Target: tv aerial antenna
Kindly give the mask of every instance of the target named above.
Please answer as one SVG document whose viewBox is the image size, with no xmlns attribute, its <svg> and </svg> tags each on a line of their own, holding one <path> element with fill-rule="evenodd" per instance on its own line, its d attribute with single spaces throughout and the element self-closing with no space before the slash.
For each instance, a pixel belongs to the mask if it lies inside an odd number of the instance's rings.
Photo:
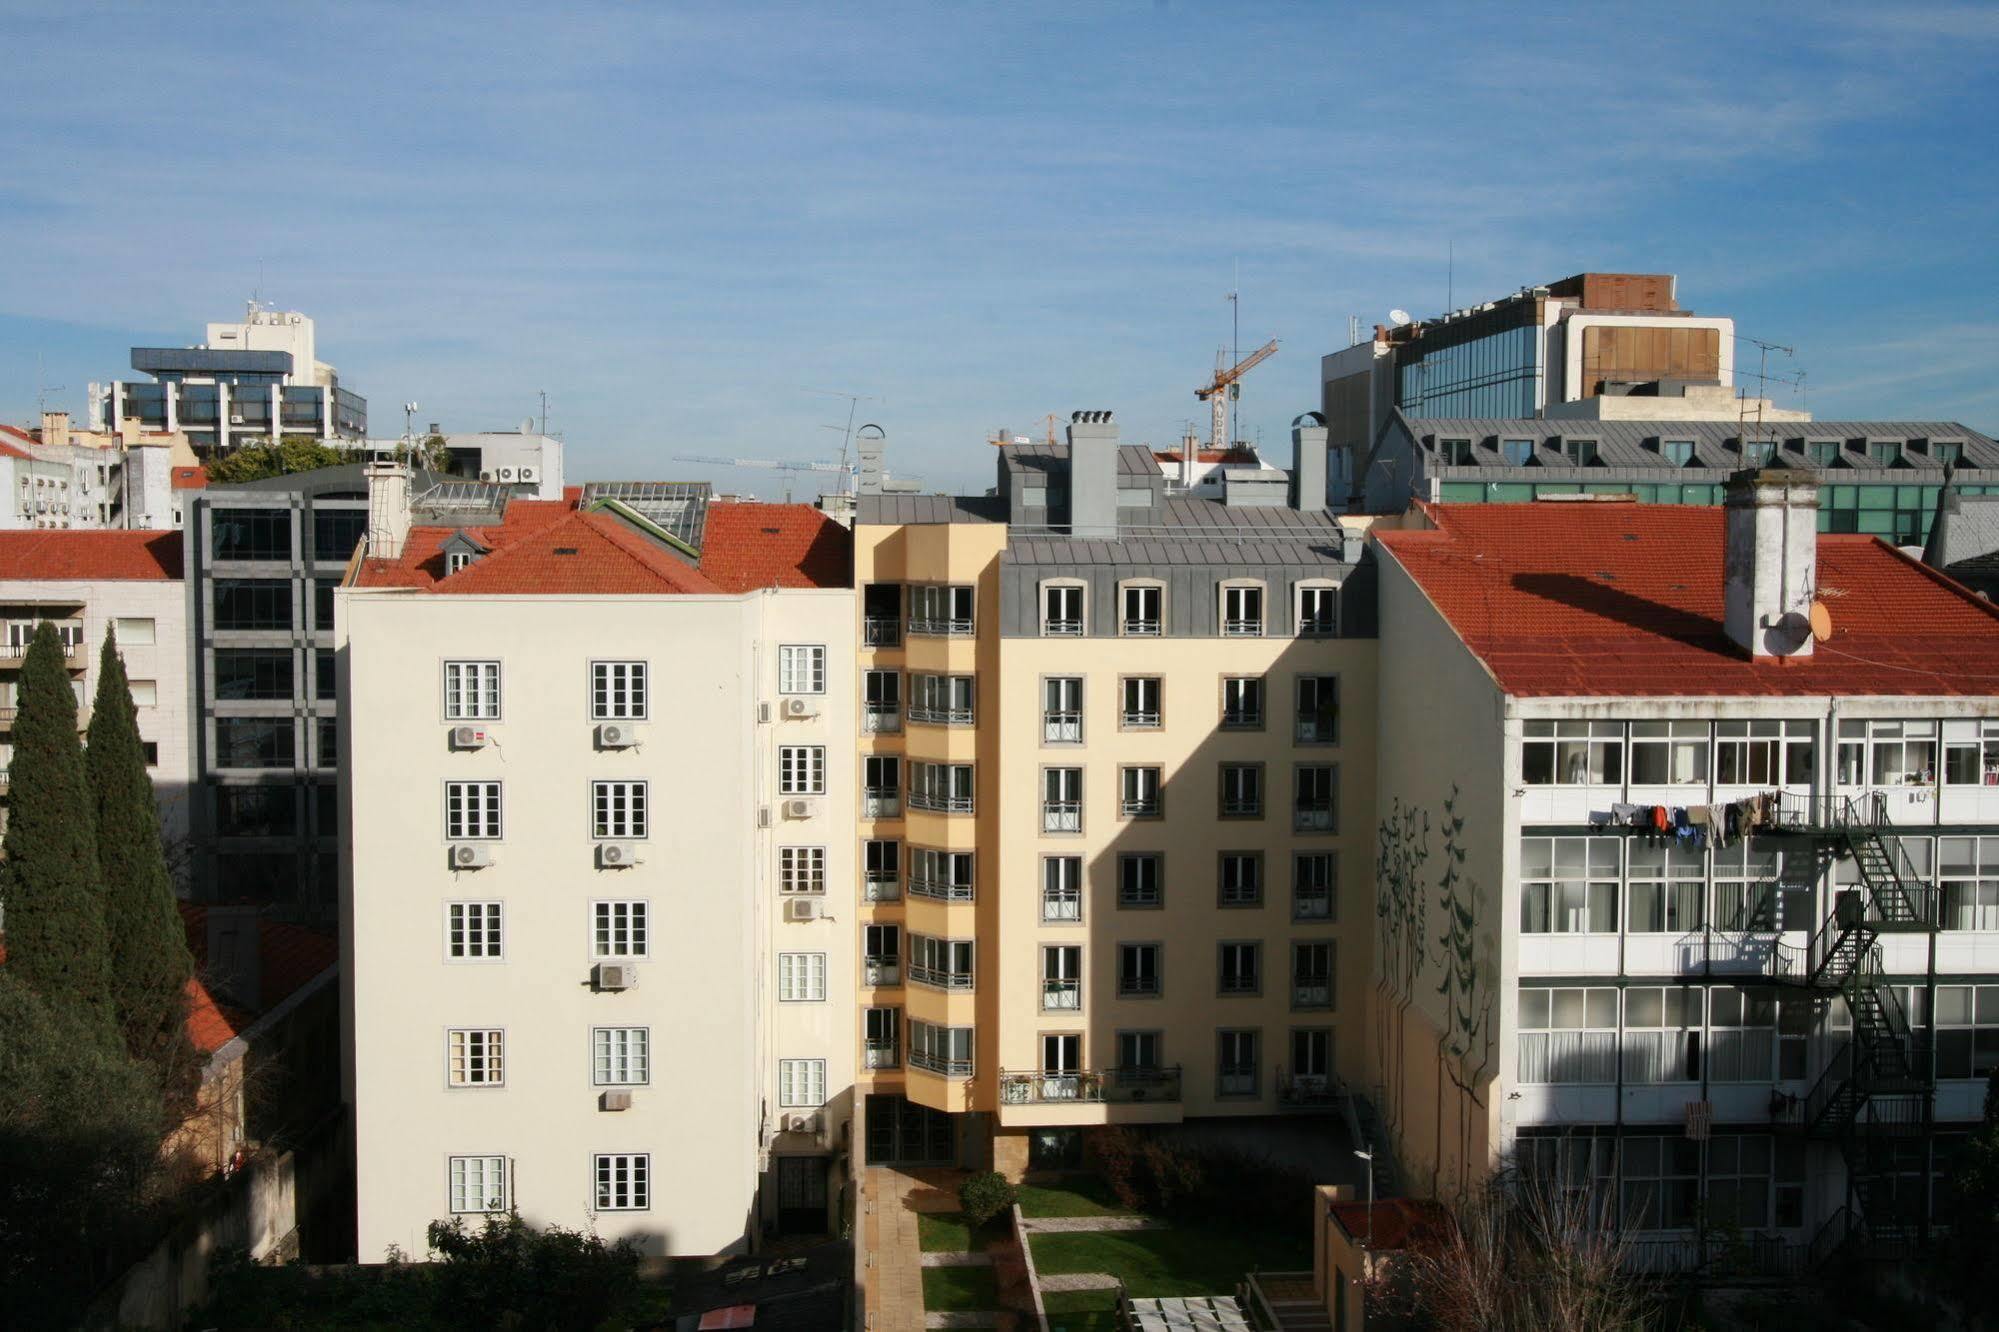
<svg viewBox="0 0 1999 1332">
<path fill-rule="evenodd" d="M 840 468 L 851 476 L 850 451 L 854 436 L 859 401 L 870 401 L 885 405 L 885 400 L 876 396 L 837 391 L 806 389 L 809 394 L 844 399 L 849 402 L 849 413 L 845 424 L 822 423 L 821 428 L 842 432 L 843 440 L 839 460 Z M 843 481 L 843 494 L 849 482 Z"/>
</svg>

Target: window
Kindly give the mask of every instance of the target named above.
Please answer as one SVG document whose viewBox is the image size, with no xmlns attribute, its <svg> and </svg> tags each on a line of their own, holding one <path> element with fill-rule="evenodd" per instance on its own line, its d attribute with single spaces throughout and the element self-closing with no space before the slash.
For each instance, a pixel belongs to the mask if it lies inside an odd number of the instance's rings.
<svg viewBox="0 0 1999 1332">
<path fill-rule="evenodd" d="M 501 782 L 446 782 L 445 838 L 452 841 L 472 839 L 491 840 L 501 837 Z"/>
<path fill-rule="evenodd" d="M 1631 838 L 1628 849 L 1627 929 L 1633 933 L 1684 934 L 1702 927 L 1705 872 L 1702 853 L 1673 843 L 1659 844 L 1647 838 Z"/>
<path fill-rule="evenodd" d="M 1999 985 L 1939 985 L 1936 990 L 1936 1076 L 1941 1079 L 1989 1078 L 1995 1068 L 1999 1068 Z"/>
<path fill-rule="evenodd" d="M 593 903 L 593 958 L 598 959 L 638 959 L 647 957 L 649 952 L 648 927 L 648 904 L 642 900 L 598 901 Z"/>
<path fill-rule="evenodd" d="M 1293 913 L 1294 920 L 1336 920 L 1336 888 L 1337 878 L 1335 854 L 1331 852 L 1298 853 L 1294 856 Z"/>
<path fill-rule="evenodd" d="M 1334 1007 L 1334 944 L 1330 941 L 1299 941 L 1292 944 L 1292 1008 L 1297 1009 L 1329 1009 Z"/>
<path fill-rule="evenodd" d="M 899 756 L 887 755 L 867 755 L 863 761 L 863 816 L 870 818 L 895 818 L 901 815 L 901 760 Z"/>
<path fill-rule="evenodd" d="M 1839 779 L 1841 785 L 1925 785 L 1935 782 L 1938 723 L 1931 721 L 1860 721 L 1841 721 L 1839 735 Z"/>
<path fill-rule="evenodd" d="M 911 894 L 941 900 L 971 901 L 975 892 L 974 853 L 917 848 L 913 850 L 910 886 Z"/>
<path fill-rule="evenodd" d="M 1695 452 L 1695 442 L 1690 440 L 1660 440 L 1658 450 L 1663 461 L 1671 465 L 1683 467 L 1689 465 L 1693 460 Z"/>
<path fill-rule="evenodd" d="M 115 617 L 111 624 L 119 648 L 153 645 L 156 641 L 156 621 L 149 617 Z"/>
<path fill-rule="evenodd" d="M 1156 766 L 1128 766 L 1120 769 L 1121 796 L 1120 801 L 1120 814 L 1129 818 L 1155 818 L 1163 816 L 1162 769 Z"/>
<path fill-rule="evenodd" d="M 1776 1030 L 1776 1006 L 1772 994 L 1720 985 L 1710 990 L 1710 1045 L 1707 1072 L 1710 1082 L 1771 1082 L 1773 1077 Z"/>
<path fill-rule="evenodd" d="M 1742 440 L 1740 444 L 1740 452 L 1746 466 L 1763 466 L 1771 463 L 1777 447 L 1774 441 L 1762 441 Z"/>
<path fill-rule="evenodd" d="M 1225 677 L 1222 682 L 1221 725 L 1224 729 L 1254 730 L 1262 728 L 1264 720 L 1264 682 L 1261 677 Z"/>
<path fill-rule="evenodd" d="M 919 762 L 912 762 L 910 800 L 913 808 L 952 813 L 974 813 L 973 766 L 969 764 L 951 764 Z"/>
<path fill-rule="evenodd" d="M 901 842 L 889 839 L 869 839 L 863 842 L 863 899 L 870 901 L 891 901 L 901 897 Z"/>
<path fill-rule="evenodd" d="M 1263 899 L 1262 880 L 1262 856 L 1260 852 L 1222 852 L 1219 857 L 1218 902 L 1225 907 L 1249 907 L 1260 906 Z"/>
<path fill-rule="evenodd" d="M 292 700 L 294 692 L 294 664 L 292 651 L 287 649 L 216 648 L 213 653 L 215 698 L 223 700 Z"/>
<path fill-rule="evenodd" d="M 1263 771 L 1261 764 L 1221 764 L 1220 769 L 1220 815 L 1227 818 L 1261 818 L 1263 813 L 1262 781 Z"/>
<path fill-rule="evenodd" d="M 1159 636 L 1163 630 L 1163 588 L 1157 585 L 1127 584 L 1121 588 L 1121 632 L 1127 636 Z"/>
<path fill-rule="evenodd" d="M 1122 908 L 1156 908 L 1163 905 L 1163 857 L 1158 853 L 1121 853 L 1118 858 L 1118 905 Z"/>
<path fill-rule="evenodd" d="M 599 1154 L 594 1157 L 595 1208 L 600 1211 L 645 1210 L 649 1208 L 650 1154 L 635 1153 L 631 1154 Z"/>
<path fill-rule="evenodd" d="M 1047 584 L 1042 587 L 1042 602 L 1043 610 L 1042 633 L 1049 636 L 1081 636 L 1084 630 L 1084 588 L 1078 584 Z"/>
<path fill-rule="evenodd" d="M 1623 783 L 1623 724 L 1614 722 L 1562 721 L 1527 721 L 1522 744 L 1523 781 L 1530 785 L 1617 785 Z"/>
<path fill-rule="evenodd" d="M 974 633 L 974 589 L 969 586 L 915 586 L 910 589 L 910 612 L 909 633 L 918 635 L 941 636 L 966 636 Z"/>
<path fill-rule="evenodd" d="M 893 1007 L 868 1007 L 863 1010 L 864 1018 L 864 1068 L 894 1068 L 900 1065 L 900 1025 L 901 1009 Z"/>
<path fill-rule="evenodd" d="M 645 661 L 601 661 L 591 663 L 592 720 L 643 720 L 647 717 L 648 699 L 648 667 Z"/>
<path fill-rule="evenodd" d="M 1160 945 L 1156 943 L 1121 943 L 1118 947 L 1118 993 L 1120 997 L 1156 997 L 1161 992 L 1160 971 Z"/>
<path fill-rule="evenodd" d="M 1899 443 L 1895 441 L 1877 441 L 1871 440 L 1866 443 L 1866 453 L 1871 463 L 1878 467 L 1889 467 L 1898 460 L 1901 450 Z"/>
<path fill-rule="evenodd" d="M 1765 787 L 1787 784 L 1810 785 L 1815 765 L 1815 723 L 1808 721 L 1717 721 L 1715 729 L 1715 777 L 1716 783 Z"/>
<path fill-rule="evenodd" d="M 1631 784 L 1636 785 L 1699 784 L 1708 781 L 1709 725 L 1705 722 L 1640 721 L 1631 724 Z"/>
<path fill-rule="evenodd" d="M 779 889 L 781 894 L 789 895 L 806 894 L 823 894 L 826 889 L 826 848 L 813 846 L 786 846 L 779 848 Z"/>
<path fill-rule="evenodd" d="M 159 763 L 159 744 L 155 741 L 142 741 L 141 746 L 144 765 L 149 768 L 157 767 Z M 0 826 L 0 830 L 4 830 L 3 826 Z"/>
<path fill-rule="evenodd" d="M 827 955 L 823 953 L 779 953 L 779 998 L 781 1002 L 822 1002 L 827 996 L 826 981 Z"/>
<path fill-rule="evenodd" d="M 508 1208 L 507 1158 L 501 1156 L 450 1156 L 448 1160 L 449 1184 L 449 1211 L 455 1214 L 502 1212 Z"/>
<path fill-rule="evenodd" d="M 1299 744 L 1333 744 L 1338 742 L 1339 697 L 1337 676 L 1327 675 L 1300 675 L 1296 681 L 1296 713 L 1294 739 Z"/>
<path fill-rule="evenodd" d="M 1080 1011 L 1082 1006 L 1081 991 L 1081 972 L 1082 950 L 1080 945 L 1050 945 L 1042 947 L 1042 1011 Z"/>
<path fill-rule="evenodd" d="M 448 1034 L 448 1080 L 452 1087 L 496 1087 L 504 1084 L 504 1032 L 492 1029 L 449 1029 Z"/>
<path fill-rule="evenodd" d="M 862 731 L 876 733 L 892 733 L 901 730 L 901 673 L 891 670 L 867 670 L 863 676 Z"/>
<path fill-rule="evenodd" d="M 824 1105 L 826 1098 L 826 1059 L 780 1059 L 779 1064 L 779 1104 L 784 1107 L 797 1108 L 816 1108 Z"/>
<path fill-rule="evenodd" d="M 128 684 L 128 692 L 135 707 L 157 707 L 158 699 L 157 681 L 148 679 L 129 679 Z"/>
<path fill-rule="evenodd" d="M 1297 636 L 1335 636 L 1338 632 L 1338 588 L 1334 586 L 1307 585 L 1299 588 L 1297 594 Z"/>
<path fill-rule="evenodd" d="M 288 631 L 292 626 L 292 585 L 289 581 L 270 579 L 233 579 L 219 578 L 214 581 L 214 627 L 219 631 Z"/>
<path fill-rule="evenodd" d="M 901 586 L 896 584 L 867 584 L 863 590 L 863 645 L 869 647 L 892 647 L 901 643 Z"/>
<path fill-rule="evenodd" d="M 1225 1030 L 1218 1031 L 1218 1057 L 1217 1095 L 1253 1097 L 1258 1094 L 1259 1074 L 1259 1032 L 1255 1030 Z"/>
<path fill-rule="evenodd" d="M 273 784 L 239 785 L 230 784 L 215 787 L 216 830 L 220 835 L 230 837 L 287 837 L 296 835 L 299 829 L 299 813 L 294 786 Z"/>
<path fill-rule="evenodd" d="M 1161 1068 L 1162 1048 L 1162 1033 L 1155 1030 L 1133 1030 L 1117 1032 L 1118 1071 L 1127 1073 L 1156 1072 Z"/>
<path fill-rule="evenodd" d="M 593 1084 L 600 1086 L 622 1086 L 643 1085 L 649 1082 L 649 1027 L 602 1027 L 593 1029 Z"/>
<path fill-rule="evenodd" d="M 1082 739 L 1082 679 L 1074 677 L 1049 677 L 1043 680 L 1044 743 L 1080 743 Z"/>
<path fill-rule="evenodd" d="M 1472 465 L 1474 461 L 1472 440 L 1464 438 L 1447 438 L 1437 441 L 1437 448 L 1442 462 L 1447 465 L 1462 466 Z"/>
<path fill-rule="evenodd" d="M 1264 631 L 1263 588 L 1259 585 L 1237 585 L 1224 585 L 1222 589 L 1222 632 L 1224 636 L 1261 636 Z"/>
<path fill-rule="evenodd" d="M 1524 466 L 1530 462 L 1534 453 L 1534 445 L 1532 440 L 1522 439 L 1505 439 L 1501 441 L 1500 450 L 1504 462 L 1510 466 Z"/>
<path fill-rule="evenodd" d="M 1617 900 L 1619 892 L 1619 838 L 1524 837 L 1520 846 L 1522 933 L 1614 933 L 1617 928 Z"/>
<path fill-rule="evenodd" d="M 1120 725 L 1128 729 L 1156 729 L 1162 724 L 1162 680 L 1158 677 L 1124 677 L 1121 682 Z"/>
<path fill-rule="evenodd" d="M 339 719 L 335 717 L 319 717 L 316 724 L 317 756 L 317 766 L 323 769 L 337 766 L 339 759 L 338 728 Z M 290 732 L 287 726 L 286 733 L 289 742 Z"/>
<path fill-rule="evenodd" d="M 1771 1225 L 1772 1140 L 1769 1136 L 1716 1134 L 1708 1146 L 1707 1194 L 1701 1218 L 1716 1225 L 1750 1230 Z"/>
<path fill-rule="evenodd" d="M 970 990 L 974 987 L 973 964 L 973 941 L 944 939 L 912 934 L 910 938 L 910 980 L 936 988 Z"/>
<path fill-rule="evenodd" d="M 1294 830 L 1301 832 L 1331 832 L 1337 828 L 1338 765 L 1325 764 L 1299 765 L 1294 772 Z"/>
<path fill-rule="evenodd" d="M 1075 922 L 1082 918 L 1082 864 L 1080 856 L 1051 856 L 1042 858 L 1042 920 L 1048 922 Z"/>
<path fill-rule="evenodd" d="M 1648 1085 L 1699 1080 L 1703 993 L 1694 987 L 1630 987 L 1624 994 L 1625 1017 L 1622 1044 L 1623 1077 L 1627 1082 Z"/>
<path fill-rule="evenodd" d="M 218 509 L 211 511 L 212 558 L 217 561 L 234 560 L 289 560 L 292 554 L 292 531 L 291 512 L 287 509 Z"/>
<path fill-rule="evenodd" d="M 1808 457 L 1821 466 L 1829 466 L 1837 460 L 1843 450 L 1843 445 L 1837 441 L 1808 441 L 1807 446 Z"/>
<path fill-rule="evenodd" d="M 944 1027 L 911 1018 L 907 1024 L 910 1035 L 909 1062 L 911 1066 L 954 1077 L 967 1077 L 973 1073 L 973 1029 L 968 1027 Z"/>
<path fill-rule="evenodd" d="M 779 694 L 784 695 L 819 695 L 826 693 L 826 665 L 827 651 L 824 645 L 782 645 L 779 654 Z"/>
<path fill-rule="evenodd" d="M 783 795 L 822 795 L 825 791 L 825 746 L 779 746 L 779 793 Z"/>
<path fill-rule="evenodd" d="M 909 707 L 909 716 L 912 721 L 938 724 L 961 725 L 974 724 L 974 677 L 919 674 L 912 677 L 912 696 Z"/>
<path fill-rule="evenodd" d="M 901 946 L 900 927 L 892 924 L 873 924 L 864 926 L 864 983 L 871 986 L 900 985 Z"/>
<path fill-rule="evenodd" d="M 1939 882 L 1942 898 L 1942 928 L 1949 930 L 1999 930 L 1999 838 L 1945 837 L 1939 841 Z"/>
<path fill-rule="evenodd" d="M 315 669 L 315 697 L 322 700 L 331 700 L 337 697 L 336 657 L 334 652 L 324 650 L 313 653 Z"/>
<path fill-rule="evenodd" d="M 453 550 L 446 553 L 445 564 L 445 572 L 447 577 L 456 574 L 469 567 L 473 560 L 473 556 L 470 551 L 460 550 Z"/>
<path fill-rule="evenodd" d="M 497 960 L 503 958 L 503 908 L 499 901 L 464 901 L 448 903 L 447 911 L 447 956 L 453 960 Z"/>
<path fill-rule="evenodd" d="M 1699 1214 L 1699 1174 L 1701 1143 L 1683 1136 L 1629 1137 L 1622 1142 L 1620 1175 L 1622 1179 L 1621 1222 L 1629 1230 L 1679 1229 L 1693 1227 Z"/>
<path fill-rule="evenodd" d="M 1740 841 L 1728 848 L 1716 848 L 1713 853 L 1714 894 L 1713 923 L 1716 929 L 1727 931 L 1775 931 L 1778 927 L 1778 887 L 1781 865 L 1781 854 L 1771 843 L 1760 839 Z"/>
<path fill-rule="evenodd" d="M 1254 995 L 1260 993 L 1260 943 L 1252 941 L 1224 942 L 1219 945 L 1218 992 L 1224 996 Z"/>
<path fill-rule="evenodd" d="M 1078 768 L 1044 768 L 1043 775 L 1042 832 L 1047 833 L 1075 833 L 1082 831 L 1082 770 Z"/>
<path fill-rule="evenodd" d="M 598 781 L 592 783 L 593 836 L 597 839 L 642 839 L 648 836 L 648 783 L 641 781 Z"/>
<path fill-rule="evenodd" d="M 1941 723 L 1945 751 L 1944 784 L 1955 786 L 1999 785 L 1999 720 L 1954 720 Z"/>
<path fill-rule="evenodd" d="M 368 515 L 365 508 L 315 508 L 313 512 L 313 556 L 316 561 L 347 562 L 367 531 Z"/>
<path fill-rule="evenodd" d="M 1524 1084 L 1610 1084 L 1616 1081 L 1618 1054 L 1618 998 L 1616 988 L 1522 988 L 1519 993 L 1518 1081 Z"/>
<path fill-rule="evenodd" d="M 496 661 L 446 661 L 444 665 L 444 712 L 447 720 L 497 720 L 501 715 L 500 663 Z"/>
<path fill-rule="evenodd" d="M 1329 1090 L 1328 1082 L 1333 1070 L 1332 1045 L 1332 1031 L 1327 1028 L 1293 1028 L 1290 1035 L 1292 1089 L 1296 1092 L 1322 1094 Z"/>
<path fill-rule="evenodd" d="M 1935 462 L 1940 466 L 1954 464 L 1960 461 L 1962 456 L 1962 443 L 1955 441 L 1935 441 L 1932 446 L 1932 454 Z"/>
<path fill-rule="evenodd" d="M 1590 439 L 1580 439 L 1563 437 L 1557 444 L 1557 450 L 1569 465 L 1579 467 L 1592 466 L 1597 460 L 1597 441 Z"/>
</svg>

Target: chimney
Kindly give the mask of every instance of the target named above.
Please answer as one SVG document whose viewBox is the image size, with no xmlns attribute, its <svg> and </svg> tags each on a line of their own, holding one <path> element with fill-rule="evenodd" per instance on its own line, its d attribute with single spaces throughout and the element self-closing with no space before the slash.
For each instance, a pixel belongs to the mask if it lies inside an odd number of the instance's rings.
<svg viewBox="0 0 1999 1332">
<path fill-rule="evenodd" d="M 1732 475 L 1725 487 L 1725 556 L 1724 627 L 1728 637 L 1754 659 L 1801 659 L 1811 655 L 1814 641 L 1808 617 L 1816 581 L 1818 486 L 1814 474 L 1803 470 L 1745 469 Z"/>
<path fill-rule="evenodd" d="M 46 411 L 42 411 L 40 440 L 44 445 L 59 446 L 67 446 L 70 442 L 70 417 L 66 411 Z"/>
<path fill-rule="evenodd" d="M 1118 429 L 1109 410 L 1074 411 L 1067 429 L 1069 444 L 1069 498 L 1071 535 L 1081 538 L 1113 539 L 1117 534 Z"/>
<path fill-rule="evenodd" d="M 1326 509 L 1329 430 L 1319 413 L 1308 412 L 1295 419 L 1292 425 L 1294 506 L 1301 513 L 1323 513 Z"/>
<path fill-rule="evenodd" d="M 205 978 L 215 992 L 239 1006 L 254 1012 L 261 1008 L 261 974 L 259 908 L 249 905 L 211 905 L 206 912 L 206 949 Z"/>
<path fill-rule="evenodd" d="M 376 461 L 367 464 L 365 471 L 368 494 L 367 552 L 370 558 L 399 559 L 411 524 L 410 470 L 400 462 Z"/>
</svg>

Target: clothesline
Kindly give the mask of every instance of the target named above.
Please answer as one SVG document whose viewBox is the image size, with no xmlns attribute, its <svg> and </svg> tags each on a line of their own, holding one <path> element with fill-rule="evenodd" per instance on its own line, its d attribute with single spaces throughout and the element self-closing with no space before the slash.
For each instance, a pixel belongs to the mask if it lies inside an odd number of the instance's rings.
<svg viewBox="0 0 1999 1332">
<path fill-rule="evenodd" d="M 1704 850 L 1711 840 L 1716 847 L 1728 847 L 1758 829 L 1775 826 L 1782 793 L 1772 791 L 1719 804 L 1676 806 L 1613 803 L 1607 811 L 1592 811 L 1591 824 L 1638 828 L 1657 838 L 1674 837 L 1690 849 Z"/>
</svg>

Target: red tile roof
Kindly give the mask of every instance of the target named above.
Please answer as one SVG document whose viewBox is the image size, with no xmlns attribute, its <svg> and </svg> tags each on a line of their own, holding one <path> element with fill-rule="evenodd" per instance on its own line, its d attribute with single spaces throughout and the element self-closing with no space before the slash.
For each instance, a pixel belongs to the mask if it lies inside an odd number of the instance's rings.
<svg viewBox="0 0 1999 1332">
<path fill-rule="evenodd" d="M 849 530 L 810 505 L 734 502 L 711 504 L 706 513 L 700 567 L 723 591 L 738 592 L 764 588 L 846 587 L 850 579 L 851 541 Z"/>
<path fill-rule="evenodd" d="M 172 469 L 171 487 L 177 490 L 206 488 L 210 482 L 204 466 L 194 467 L 177 467 Z"/>
<path fill-rule="evenodd" d="M 1371 1207 L 1367 1202 L 1344 1201 L 1330 1204 L 1329 1210 L 1345 1232 L 1356 1241 L 1368 1242 L 1375 1251 L 1395 1250 L 1447 1240 L 1455 1227 L 1449 1211 L 1436 1201 L 1401 1198 L 1375 1200 Z"/>
<path fill-rule="evenodd" d="M 1509 505 L 1425 505 L 1437 529 L 1381 532 L 1378 544 L 1407 572 L 1507 692 L 1516 696 L 1999 695 L 1999 609 L 1872 536 L 1820 535 L 1816 586 L 1833 622 L 1832 636 L 1804 660 L 1752 662 L 1723 632 L 1723 520 L 1721 507 L 1590 503 Z"/>
<path fill-rule="evenodd" d="M 179 580 L 182 576 L 182 535 L 179 531 L 61 530 L 25 530 L 0 533 L 0 580 L 62 580 Z"/>
<path fill-rule="evenodd" d="M 284 922 L 265 920 L 259 922 L 259 1008 L 267 1013 L 337 963 L 339 948 L 335 935 Z M 189 1035 L 204 1054 L 211 1054 L 253 1024 L 257 1015 L 218 1001 L 198 976 L 189 982 Z M 179 903 L 188 944 L 198 969 L 205 966 L 207 946 L 207 907 L 185 902 Z"/>
<path fill-rule="evenodd" d="M 434 586 L 439 594 L 631 595 L 715 592 L 721 590 L 686 558 L 641 534 L 613 515 L 580 511 L 516 539 Z"/>
<path fill-rule="evenodd" d="M 365 559 L 356 581 L 359 586 L 432 588 L 445 577 L 445 561 L 441 546 L 458 528 L 450 526 L 413 526 L 398 560 Z M 563 500 L 514 500 L 508 504 L 501 523 L 462 529 L 492 550 L 500 549 L 517 539 L 565 518 L 577 511 L 576 497 Z"/>
<path fill-rule="evenodd" d="M 19 447 L 19 443 L 39 443 L 36 437 L 29 432 L 12 426 L 0 424 L 0 456 L 29 459 L 33 456 Z"/>
</svg>

